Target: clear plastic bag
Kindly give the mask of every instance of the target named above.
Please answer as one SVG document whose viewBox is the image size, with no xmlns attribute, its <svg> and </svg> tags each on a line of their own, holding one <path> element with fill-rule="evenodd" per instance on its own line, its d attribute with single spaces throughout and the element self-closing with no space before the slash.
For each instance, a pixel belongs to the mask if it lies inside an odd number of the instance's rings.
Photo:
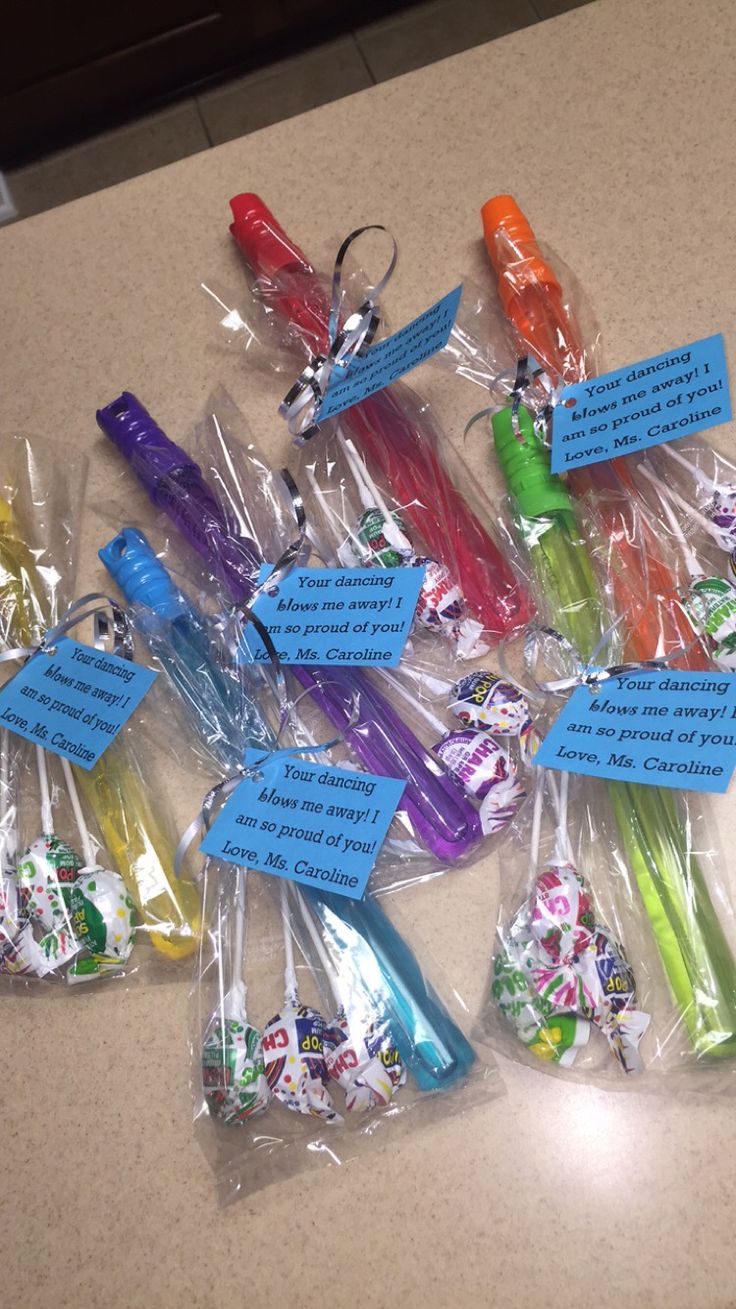
<svg viewBox="0 0 736 1309">
<path fill-rule="evenodd" d="M 533 821 L 514 826 L 503 860 L 504 874 L 496 942 L 481 1029 L 509 1057 L 567 1072 L 572 1069 L 582 1078 L 614 1083 L 627 1073 L 634 1080 L 644 1070 L 651 1011 L 663 992 L 667 1026 L 673 1027 L 672 1007 L 627 872 L 610 848 L 604 818 L 606 807 L 605 786 L 597 781 L 538 770 Z"/>
<path fill-rule="evenodd" d="M 241 871 L 208 860 L 203 873 L 204 917 L 213 926 L 204 937 L 191 1006 L 192 1087 L 196 1125 L 202 1147 L 212 1166 L 223 1204 L 315 1168 L 343 1165 L 366 1149 L 389 1144 L 447 1115 L 465 1112 L 503 1092 L 495 1065 L 474 1049 L 462 1031 L 468 1016 L 455 990 L 449 1009 L 382 908 L 373 897 L 357 903 L 337 896 L 319 896 L 250 872 Z M 242 927 L 247 902 L 247 931 Z"/>
<path fill-rule="evenodd" d="M 316 461 L 317 469 L 334 459 L 339 432 L 352 441 L 374 484 L 383 485 L 399 508 L 415 552 L 429 555 L 442 569 L 450 585 L 457 587 L 470 620 L 481 624 L 486 642 L 493 643 L 524 625 L 530 613 L 520 582 L 495 536 L 491 521 L 472 493 L 469 473 L 445 439 L 427 404 L 404 384 L 394 384 L 343 413 L 339 422 L 325 421 L 311 446 L 317 444 L 317 454 L 308 446 L 302 451 L 302 461 Z M 231 230 L 251 273 L 251 290 L 257 306 L 244 337 L 247 345 L 259 337 L 268 345 L 271 359 L 279 364 L 286 349 L 302 365 L 327 350 L 330 301 L 325 284 L 258 197 L 242 194 L 231 202 L 234 218 Z M 345 318 L 352 287 L 348 283 L 340 317 Z M 223 330 L 232 333 L 232 317 L 225 316 Z M 365 287 L 365 278 L 353 278 Z"/>
<path fill-rule="evenodd" d="M 713 663 L 722 671 L 736 671 L 736 467 L 701 440 L 690 440 L 652 449 L 636 466 L 636 478 L 639 492 L 648 504 L 652 517 L 659 520 L 661 538 L 667 540 L 677 559 L 679 591 L 682 609 L 695 634 L 701 638 Z"/>
<path fill-rule="evenodd" d="M 486 242 L 500 283 L 502 303 L 518 334 L 517 352 L 543 362 L 548 384 L 545 390 L 532 364 L 515 370 L 511 403 L 500 403 L 491 420 L 496 453 L 508 486 L 515 536 L 526 557 L 543 620 L 570 642 L 585 665 L 606 629 L 615 622 L 616 639 L 609 642 L 613 663 L 622 658 L 635 663 L 667 654 L 675 666 L 695 670 L 710 667 L 708 654 L 682 611 L 678 571 L 670 545 L 639 493 L 632 467 L 623 460 L 593 465 L 561 479 L 550 474 L 546 437 L 550 400 L 560 383 L 581 379 L 595 364 L 597 350 L 587 348 L 572 305 L 536 244 L 527 223 L 507 196 L 485 206 Z M 705 797 L 647 786 L 612 783 L 606 787 L 614 817 L 608 836 L 612 866 L 629 869 L 677 1006 L 677 1019 L 653 1026 L 648 1039 L 666 1066 L 668 1050 L 677 1050 L 676 1065 L 696 1065 L 702 1080 L 707 1066 L 727 1072 L 736 1049 L 736 968 L 733 951 L 732 914 L 722 859 L 708 835 L 714 826 Z M 473 371 L 484 352 L 480 345 L 473 355 Z M 681 1049 L 678 1038 L 686 1028 L 689 1042 Z M 484 354 L 497 357 L 497 349 L 488 347 Z"/>
<path fill-rule="evenodd" d="M 173 827 L 161 802 L 152 800 L 152 787 L 135 746 L 135 715 L 90 770 L 70 764 L 4 730 L 0 739 L 2 798 L 4 914 L 2 972 L 7 976 L 64 978 L 71 984 L 104 976 L 130 975 L 132 945 L 147 935 L 163 956 L 182 958 L 197 948 L 199 897 L 187 878 L 177 883 L 172 875 Z M 0 650 L 33 650 L 63 616 L 74 595 L 76 537 L 67 513 L 74 499 L 83 493 L 86 464 L 69 460 L 61 467 L 54 452 L 41 441 L 18 438 L 8 441 L 0 499 Z M 6 661 L 1 666 L 4 677 L 13 675 L 18 663 Z"/>
<path fill-rule="evenodd" d="M 195 1120 L 204 1152 L 211 1162 L 223 1203 L 316 1167 L 344 1164 L 376 1139 L 392 1141 L 448 1114 L 462 1112 L 502 1091 L 494 1063 L 470 1044 L 463 1031 L 469 1014 L 456 992 L 443 987 L 452 1003 L 442 1000 L 384 908 L 389 898 L 356 900 L 302 891 L 288 883 L 208 858 L 201 872 L 203 934 L 192 994 L 190 1032 Z M 195 603 L 187 591 L 196 590 L 193 561 L 188 587 L 180 573 L 176 581 L 140 534 L 126 528 L 101 550 L 102 558 L 131 602 L 134 625 L 149 642 L 188 725 L 193 747 L 216 781 L 218 769 L 235 774 L 248 746 L 274 749 L 279 704 L 268 672 L 232 659 L 237 616 L 208 612 L 203 596 Z M 295 530 L 278 480 L 251 445 L 233 445 L 232 423 L 241 420 L 221 402 L 210 408 L 199 443 L 206 480 L 197 485 L 217 488 L 218 503 L 228 504 L 231 533 L 222 576 L 233 580 L 258 571 L 254 549 L 278 559 Z M 280 745 L 314 744 L 324 733 L 308 694 L 293 705 Z M 385 869 L 405 869 L 406 843 L 400 829 L 378 857 Z M 159 478 L 155 489 L 168 506 L 173 487 Z M 183 518 L 175 496 L 171 516 Z M 206 538 L 196 539 L 203 555 Z"/>
<path fill-rule="evenodd" d="M 411 652 L 394 675 L 354 668 L 289 665 L 290 699 L 300 707 L 294 738 L 298 745 L 312 745 L 337 732 L 344 744 L 331 749 L 329 757 L 386 776 L 407 780 L 406 790 L 373 874 L 372 887 L 384 890 L 434 874 L 477 855 L 486 837 L 501 829 L 523 797 L 524 746 L 530 725 L 520 696 L 491 675 L 468 674 L 476 699 L 467 701 L 468 677 L 456 686 L 425 657 L 425 667 L 416 665 Z M 101 426 L 131 463 L 154 500 L 179 527 L 219 584 L 221 599 L 237 608 L 251 600 L 264 559 L 276 565 L 296 536 L 293 502 L 283 480 L 269 467 L 252 442 L 242 415 L 223 391 L 215 392 L 197 432 L 197 463 L 165 437 L 134 396 L 126 395 L 99 413 Z M 140 602 L 144 588 L 159 613 L 159 630 L 173 632 L 170 620 L 161 610 L 161 582 L 152 588 L 149 578 L 167 570 L 152 567 L 153 551 L 125 531 L 103 550 L 103 558 L 130 601 Z M 236 662 L 229 676 L 267 679 L 270 675 Z M 457 732 L 438 700 L 454 704 L 464 726 Z M 229 752 L 230 768 L 243 758 Z M 445 642 L 441 634 L 430 634 L 430 640 Z M 179 602 L 191 611 L 191 601 L 185 597 Z M 153 620 L 141 630 L 153 631 Z M 194 604 L 202 612 L 205 601 Z"/>
</svg>

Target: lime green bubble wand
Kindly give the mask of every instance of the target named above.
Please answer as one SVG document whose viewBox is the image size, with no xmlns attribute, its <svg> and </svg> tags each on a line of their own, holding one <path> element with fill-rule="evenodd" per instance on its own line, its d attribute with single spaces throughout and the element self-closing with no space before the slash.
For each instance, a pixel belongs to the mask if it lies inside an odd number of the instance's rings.
<svg viewBox="0 0 736 1309">
<path fill-rule="evenodd" d="M 702 870 L 691 849 L 688 815 L 675 793 L 666 788 L 614 781 L 608 788 L 627 863 L 635 876 L 667 977 L 697 1055 L 728 1056 L 736 1054 L 736 963 L 712 902 Z M 491 418 L 497 456 L 512 500 L 516 530 L 528 558 L 536 591 L 545 606 L 547 620 L 572 643 L 583 661 L 591 657 L 610 621 L 571 498 L 560 478 L 550 472 L 549 453 L 536 432 L 528 409 L 507 405 Z M 639 648 L 625 652 L 635 661 L 642 657 Z"/>
</svg>

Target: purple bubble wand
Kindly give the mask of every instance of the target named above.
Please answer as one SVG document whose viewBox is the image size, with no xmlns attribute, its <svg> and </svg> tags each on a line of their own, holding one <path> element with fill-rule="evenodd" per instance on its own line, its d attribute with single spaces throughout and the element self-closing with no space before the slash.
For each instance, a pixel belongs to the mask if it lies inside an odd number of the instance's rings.
<svg viewBox="0 0 736 1309">
<path fill-rule="evenodd" d="M 408 780 L 398 814 L 404 812 L 418 838 L 442 862 L 456 862 L 483 839 L 479 815 L 438 762 L 421 744 L 364 670 L 291 666 L 291 671 L 369 772 Z M 205 561 L 236 604 L 248 603 L 256 590 L 263 557 L 257 542 L 244 530 L 244 522 L 231 505 L 224 507 L 207 484 L 197 463 L 165 435 L 134 395 L 127 392 L 97 413 L 98 424 L 135 471 L 154 504 L 164 511 Z M 356 695 L 359 708 L 358 722 L 352 722 Z"/>
</svg>

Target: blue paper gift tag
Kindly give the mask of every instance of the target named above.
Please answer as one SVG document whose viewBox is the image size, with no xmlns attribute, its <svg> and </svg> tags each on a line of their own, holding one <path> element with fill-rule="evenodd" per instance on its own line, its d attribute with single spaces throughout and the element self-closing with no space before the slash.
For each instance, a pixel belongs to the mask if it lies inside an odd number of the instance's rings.
<svg viewBox="0 0 736 1309">
<path fill-rule="evenodd" d="M 554 474 L 639 451 L 728 422 L 732 415 L 723 337 L 719 334 L 566 388 L 553 412 L 551 446 L 551 469 Z"/>
<path fill-rule="evenodd" d="M 273 589 L 261 595 L 252 608 L 268 631 L 282 663 L 353 666 L 395 666 L 399 664 L 412 624 L 426 568 L 420 566 L 399 568 L 295 569 Z M 243 632 L 240 657 L 267 663 L 269 656 L 254 627 L 245 625 Z M 265 581 L 271 570 L 268 564 L 260 569 L 259 582 Z"/>
<path fill-rule="evenodd" d="M 675 670 L 658 670 L 623 674 L 606 680 L 595 694 L 587 685 L 576 688 L 535 755 L 535 762 L 543 767 L 605 778 L 687 790 L 725 793 L 736 762 L 736 674 L 713 672 L 683 672 Z"/>
<path fill-rule="evenodd" d="M 340 413 L 384 388 L 409 372 L 446 346 L 454 324 L 462 292 L 462 286 L 458 286 L 421 315 L 391 336 L 368 348 L 364 354 L 350 359 L 345 367 L 338 366 L 333 370 L 321 405 L 315 415 L 318 422 Z"/>
<path fill-rule="evenodd" d="M 201 844 L 203 853 L 316 888 L 357 899 L 362 898 L 370 874 L 406 785 L 404 781 L 311 763 L 295 755 L 275 754 L 261 764 L 259 778 L 245 778 L 227 800 Z M 257 750 L 246 751 L 246 765 L 262 757 Z"/>
<path fill-rule="evenodd" d="M 93 648 L 68 638 L 56 641 L 53 655 L 42 651 L 32 657 L 0 691 L 0 724 L 30 741 L 87 769 L 93 767 L 135 710 L 157 676 L 154 670 Z"/>
</svg>

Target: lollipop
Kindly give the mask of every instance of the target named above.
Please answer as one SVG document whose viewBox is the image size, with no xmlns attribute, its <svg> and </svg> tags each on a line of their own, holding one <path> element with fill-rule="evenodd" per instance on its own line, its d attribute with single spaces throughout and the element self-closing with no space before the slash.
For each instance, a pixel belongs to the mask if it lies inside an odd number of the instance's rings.
<svg viewBox="0 0 736 1309">
<path fill-rule="evenodd" d="M 569 860 L 570 846 L 566 823 L 568 775 L 563 774 L 559 792 L 553 791 L 558 814 L 555 857 L 535 879 L 529 899 L 522 905 L 494 962 L 493 997 L 502 1015 L 514 1028 L 522 1042 L 540 1056 L 570 1066 L 587 1037 L 582 1036 L 581 1023 L 599 1026 L 625 1073 L 639 1073 L 644 1068 L 637 1047 L 649 1024 L 649 1016 L 637 1008 L 634 977 L 620 946 L 595 919 L 593 903 L 585 881 Z M 545 773 L 540 769 L 532 821 L 532 868 L 537 863 Z"/>
<path fill-rule="evenodd" d="M 467 793 L 476 796 L 481 802 L 480 812 L 482 829 L 486 835 L 502 830 L 514 816 L 526 793 L 517 779 L 516 766 L 509 753 L 487 733 L 467 730 L 449 734 L 433 748 L 449 772 L 458 780 Z"/>
<path fill-rule="evenodd" d="M 509 752 L 496 742 L 488 731 L 459 731 L 447 733 L 445 725 L 432 710 L 410 692 L 396 676 L 384 670 L 383 675 L 401 697 L 408 701 L 441 738 L 432 748 L 448 772 L 468 794 L 480 800 L 480 817 L 482 830 L 486 835 L 501 831 L 515 815 L 526 793 L 517 777 L 516 765 Z"/>
<path fill-rule="evenodd" d="M 534 975 L 538 962 L 537 942 L 529 929 L 527 907 L 523 906 L 494 958 L 491 993 L 501 1015 L 513 1029 L 518 1039 L 536 1056 L 548 1062 L 559 1063 L 563 1068 L 572 1066 L 580 1049 L 587 1044 L 590 1032 L 589 1023 L 575 1014 L 560 1012 L 539 993 L 535 984 Z"/>
<path fill-rule="evenodd" d="M 334 1110 L 327 1086 L 329 1078 L 324 1053 L 325 1020 L 317 1010 L 299 1003 L 286 884 L 281 882 L 281 910 L 285 955 L 285 1002 L 281 1011 L 265 1025 L 263 1036 L 263 1052 L 267 1082 L 272 1094 L 287 1108 L 297 1112 L 317 1116 L 327 1122 L 341 1122 L 340 1116 Z"/>
<path fill-rule="evenodd" d="M 525 737 L 533 726 L 527 701 L 517 688 L 488 671 L 479 671 L 468 674 L 457 682 L 453 688 L 449 705 L 450 711 L 464 723 L 470 726 L 486 728 L 492 734 Z"/>
<path fill-rule="evenodd" d="M 325 1059 L 329 1076 L 339 1084 L 345 1095 L 348 1112 L 362 1112 L 389 1104 L 396 1090 L 406 1081 L 406 1074 L 402 1061 L 386 1027 L 352 1010 L 350 1020 L 340 999 L 338 975 L 303 896 L 297 891 L 300 911 L 338 1005 L 337 1013 L 324 1032 Z"/>
<path fill-rule="evenodd" d="M 48 971 L 43 955 L 36 942 L 32 928 L 23 912 L 17 880 L 15 861 L 17 851 L 16 808 L 10 772 L 8 730 L 3 728 L 0 737 L 0 974 L 21 975 Z"/>
<path fill-rule="evenodd" d="M 270 1101 L 270 1092 L 266 1077 L 260 1033 L 246 1021 L 246 988 L 242 978 L 245 938 L 245 892 L 246 870 L 238 867 L 235 871 L 236 883 L 235 933 L 230 962 L 230 988 L 225 995 L 222 953 L 218 954 L 220 1002 L 209 1022 L 203 1042 L 201 1060 L 203 1092 L 210 1112 L 228 1124 L 240 1123 L 267 1109 Z M 218 901 L 218 942 L 222 943 L 222 918 Z"/>
<path fill-rule="evenodd" d="M 72 984 L 92 979 L 107 972 L 118 971 L 126 962 L 132 949 L 135 923 L 134 905 L 126 890 L 124 881 L 118 873 L 104 868 L 97 862 L 91 836 L 85 822 L 71 765 L 68 760 L 62 759 L 63 772 L 80 839 L 84 862 L 72 884 L 63 888 L 62 892 L 69 914 L 72 931 L 84 956 L 75 960 L 67 971 L 67 981 Z"/>
<path fill-rule="evenodd" d="M 550 959 L 557 960 L 578 953 L 589 942 L 594 926 L 594 919 L 591 901 L 583 880 L 571 863 L 550 863 L 536 881 L 531 901 L 531 929 L 533 936 Z"/>
<path fill-rule="evenodd" d="M 415 617 L 420 625 L 431 630 L 441 630 L 456 642 L 460 658 L 476 658 L 488 653 L 489 646 L 480 639 L 483 631 L 482 624 L 467 616 L 464 598 L 459 586 L 452 577 L 446 565 L 431 557 L 418 557 L 413 560 L 414 566 L 424 566 L 426 571 L 419 595 Z"/>
<path fill-rule="evenodd" d="M 393 528 L 403 535 L 404 525 L 398 514 L 394 513 L 389 522 L 377 507 L 370 507 L 359 517 L 357 525 L 357 536 L 364 550 L 358 558 L 364 558 L 366 553 L 370 562 L 383 568 L 393 568 L 402 566 L 406 561 L 406 553 L 402 554 L 389 543 Z"/>
<path fill-rule="evenodd" d="M 17 874 L 22 912 L 34 926 L 38 925 L 47 930 L 38 942 L 43 957 L 42 972 L 48 972 L 70 962 L 79 951 L 79 946 L 72 929 L 69 911 L 62 888 L 69 888 L 75 881 L 83 865 L 82 859 L 70 846 L 55 835 L 53 828 L 53 816 L 45 754 L 41 748 L 36 746 L 36 757 L 41 797 L 41 814 L 43 834 L 29 845 L 18 863 Z"/>
</svg>

